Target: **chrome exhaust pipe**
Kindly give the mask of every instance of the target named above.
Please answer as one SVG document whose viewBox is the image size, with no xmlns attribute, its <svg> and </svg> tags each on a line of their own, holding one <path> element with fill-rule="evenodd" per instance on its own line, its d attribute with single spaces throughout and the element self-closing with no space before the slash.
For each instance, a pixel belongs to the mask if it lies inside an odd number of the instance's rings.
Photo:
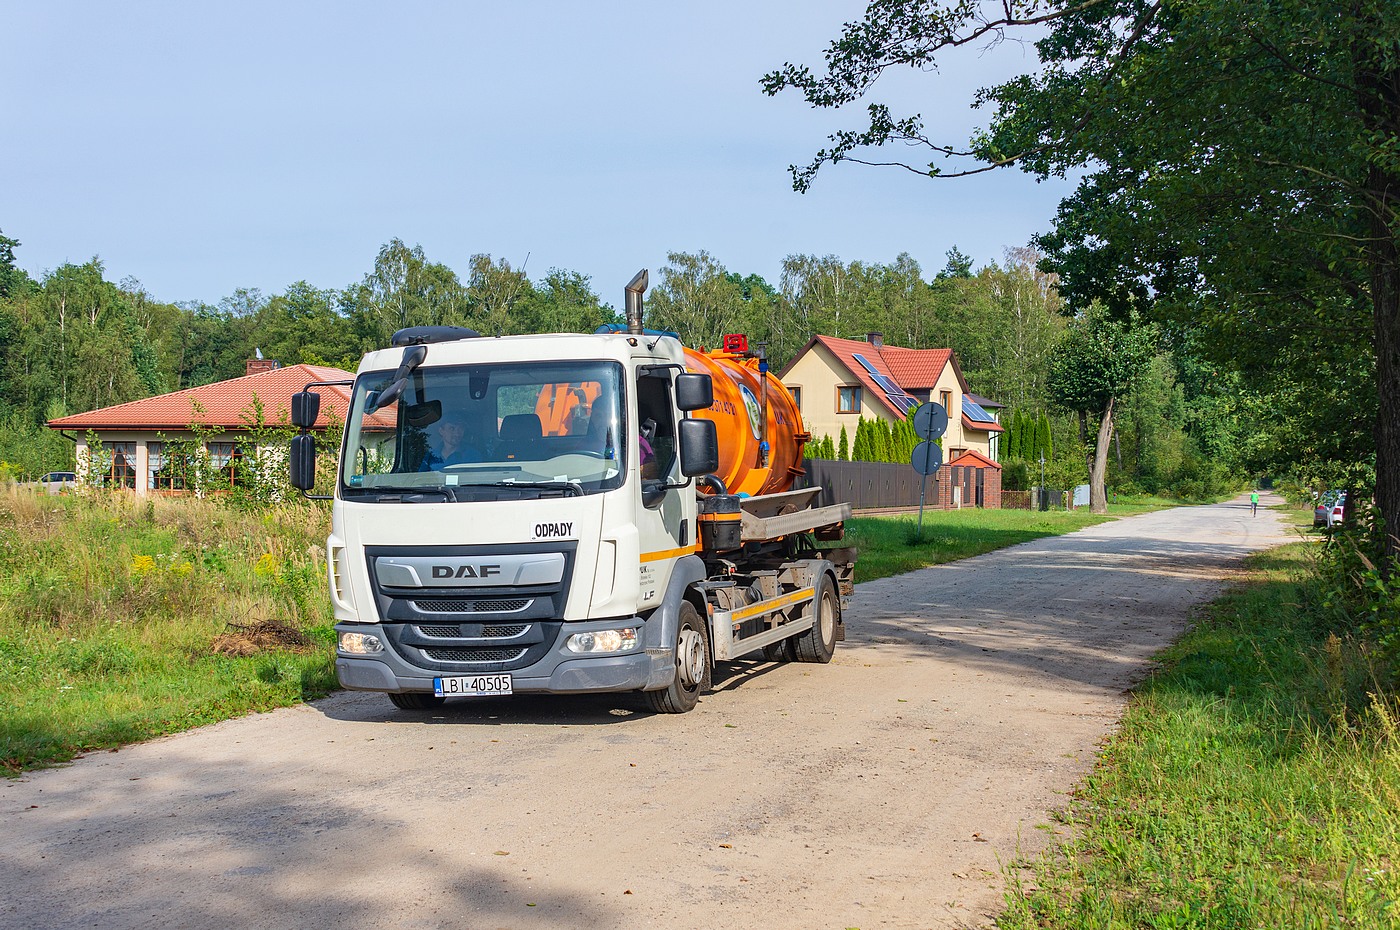
<svg viewBox="0 0 1400 930">
<path fill-rule="evenodd" d="M 643 295 L 648 286 L 649 280 L 647 269 L 641 269 L 625 288 L 625 316 L 629 334 L 639 336 L 643 334 Z"/>
</svg>

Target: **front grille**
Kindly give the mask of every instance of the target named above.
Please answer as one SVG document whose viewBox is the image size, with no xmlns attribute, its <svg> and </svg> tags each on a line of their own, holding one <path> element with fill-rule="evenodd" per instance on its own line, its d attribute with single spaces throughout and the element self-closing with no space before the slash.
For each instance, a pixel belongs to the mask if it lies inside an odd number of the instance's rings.
<svg viewBox="0 0 1400 930">
<path fill-rule="evenodd" d="M 524 609 L 532 603 L 533 599 L 507 599 L 479 600 L 436 598 L 413 600 L 418 610 L 427 612 L 448 613 L 483 612 L 516 612 Z"/>
<path fill-rule="evenodd" d="M 513 624 L 511 625 L 483 625 L 481 635 L 485 637 L 508 638 L 519 636 L 529 628 L 529 624 Z"/>
<path fill-rule="evenodd" d="M 454 648 L 430 648 L 422 648 L 423 654 L 432 660 L 442 662 L 487 663 L 515 661 L 526 653 L 525 648 L 515 649 Z"/>
<path fill-rule="evenodd" d="M 507 625 L 483 625 L 479 636 L 487 638 L 512 638 L 520 635 L 529 629 L 529 624 L 511 624 Z M 461 627 L 457 625 L 420 625 L 416 627 L 422 635 L 437 638 L 457 638 L 463 635 Z"/>
</svg>

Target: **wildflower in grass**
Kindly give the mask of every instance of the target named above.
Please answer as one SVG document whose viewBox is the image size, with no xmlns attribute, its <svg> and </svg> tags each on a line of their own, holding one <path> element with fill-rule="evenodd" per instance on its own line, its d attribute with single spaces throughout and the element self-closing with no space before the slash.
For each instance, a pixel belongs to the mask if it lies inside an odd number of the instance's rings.
<svg viewBox="0 0 1400 930">
<path fill-rule="evenodd" d="M 254 567 L 255 575 L 262 578 L 276 578 L 280 572 L 280 567 L 277 558 L 270 552 L 262 555 L 258 560 Z"/>
<path fill-rule="evenodd" d="M 172 565 L 171 572 L 178 577 L 185 577 L 190 575 L 194 569 L 191 561 L 185 560 Z"/>
<path fill-rule="evenodd" d="M 145 577 L 156 569 L 155 559 L 147 555 L 139 555 L 134 557 L 131 563 L 130 568 L 131 573 L 138 577 Z"/>
</svg>

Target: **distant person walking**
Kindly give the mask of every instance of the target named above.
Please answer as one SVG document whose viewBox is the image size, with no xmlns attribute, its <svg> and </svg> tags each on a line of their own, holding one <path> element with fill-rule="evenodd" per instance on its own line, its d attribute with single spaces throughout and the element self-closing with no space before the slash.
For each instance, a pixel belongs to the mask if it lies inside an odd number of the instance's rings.
<svg viewBox="0 0 1400 930">
<path fill-rule="evenodd" d="M 1257 517 L 1257 511 L 1259 499 L 1259 494 L 1257 490 L 1251 491 L 1250 499 L 1252 510 L 1252 515 Z"/>
</svg>

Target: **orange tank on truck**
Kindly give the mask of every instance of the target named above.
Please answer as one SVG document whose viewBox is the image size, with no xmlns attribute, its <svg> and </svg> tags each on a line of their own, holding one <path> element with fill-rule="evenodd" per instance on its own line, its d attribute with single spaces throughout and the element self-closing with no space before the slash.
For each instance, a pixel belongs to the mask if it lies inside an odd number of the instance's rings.
<svg viewBox="0 0 1400 930">
<path fill-rule="evenodd" d="M 795 399 L 785 386 L 768 370 L 766 360 L 748 351 L 747 340 L 742 336 L 726 336 L 722 349 L 706 352 L 685 348 L 685 362 L 689 371 L 712 376 L 714 403 L 709 409 L 697 411 L 692 415 L 716 422 L 719 451 L 719 468 L 715 474 L 723 481 L 729 493 L 756 496 L 790 490 L 796 478 L 804 474 L 802 449 L 811 436 L 805 431 Z"/>
</svg>

